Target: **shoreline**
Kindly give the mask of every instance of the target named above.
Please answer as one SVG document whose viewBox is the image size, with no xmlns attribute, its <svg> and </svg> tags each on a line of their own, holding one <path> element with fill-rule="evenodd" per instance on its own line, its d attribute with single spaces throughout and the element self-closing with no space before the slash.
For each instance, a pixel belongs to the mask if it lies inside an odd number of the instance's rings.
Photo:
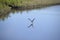
<svg viewBox="0 0 60 40">
<path fill-rule="evenodd" d="M 23 0 L 16 0 L 18 1 L 14 0 L 7 0 L 9 1 L 6 0 L 2 1 L 4 0 L 0 0 L 0 16 L 2 14 L 6 14 L 12 10 L 14 9 L 15 10 L 26 10 L 35 9 L 47 7 L 56 5 L 60 5 L 60 1 L 55 2 L 57 1 L 53 2 L 52 0 L 50 1 L 44 0 L 46 1 L 42 0 L 44 1 L 40 0 L 25 0 L 27 1 Z"/>
<path fill-rule="evenodd" d="M 23 10 L 28 9 L 41 8 L 51 6 L 56 5 L 60 5 L 60 1 L 58 0 L 16 0 L 18 1 L 14 0 L 0 0 L 0 7 L 1 5 L 0 10 L 1 8 L 4 9 L 6 8 L 9 9 L 7 8 L 12 9 L 18 9 Z"/>
<path fill-rule="evenodd" d="M 12 9 L 23 10 L 30 9 L 41 8 L 50 6 L 59 5 L 60 5 L 60 3 L 55 3 L 57 4 L 53 4 L 43 5 L 38 4 L 34 5 L 24 6 L 18 6 L 6 5 Z"/>
<path fill-rule="evenodd" d="M 14 13 L 18 11 L 22 11 L 21 12 L 25 10 L 30 10 L 43 8 L 45 7 L 57 5 L 60 5 L 60 4 L 55 4 L 51 5 L 46 5 L 48 6 L 44 5 L 43 6 L 42 8 L 42 6 L 40 7 L 41 6 L 30 8 L 24 8 L 26 9 L 20 8 L 22 9 L 18 8 L 19 9 L 12 8 L 10 7 L 9 11 L 7 7 L 7 9 L 2 9 L 4 10 L 0 11 L 0 19 L 4 20 L 4 19 L 8 17 L 11 12 Z"/>
</svg>

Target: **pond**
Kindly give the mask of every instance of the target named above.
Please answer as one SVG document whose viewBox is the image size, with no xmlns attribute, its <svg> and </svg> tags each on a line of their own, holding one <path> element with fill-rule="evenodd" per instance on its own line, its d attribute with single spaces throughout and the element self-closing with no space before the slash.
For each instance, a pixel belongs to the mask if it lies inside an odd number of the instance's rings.
<svg viewBox="0 0 60 40">
<path fill-rule="evenodd" d="M 14 12 L 10 12 L 10 13 L 7 18 L 4 19 L 6 20 L 1 20 L 0 18 L 0 40 L 60 40 L 60 5 L 55 5 L 57 6 L 52 6 L 44 8 L 38 9 L 29 10 L 25 10 L 21 12 L 20 11 L 16 12 L 12 13 Z"/>
</svg>

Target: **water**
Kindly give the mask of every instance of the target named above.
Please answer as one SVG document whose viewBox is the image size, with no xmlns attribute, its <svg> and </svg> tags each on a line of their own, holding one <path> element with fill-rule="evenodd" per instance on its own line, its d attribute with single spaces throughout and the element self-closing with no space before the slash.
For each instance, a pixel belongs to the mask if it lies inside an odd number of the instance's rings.
<svg viewBox="0 0 60 40">
<path fill-rule="evenodd" d="M 22 11 L 22 13 L 21 12 L 15 12 L 15 13 L 13 13 L 12 12 L 9 14 L 9 17 L 5 18 L 4 22 L 3 20 L 0 20 L 0 40 L 60 40 L 60 5 L 57 5 L 57 6 L 51 6 L 51 7 L 42 8 L 42 9 L 33 9 L 33 10 L 29 10 L 29 11 L 27 11 L 25 10 L 25 11 Z M 34 19 L 33 23 L 30 20 L 33 20 Z M 31 25 L 30 27 L 27 26 Z M 29 19 L 31 19 L 29 20 Z M 33 24 L 31 25 L 31 24 Z M 33 26 L 32 26 L 33 25 Z"/>
</svg>

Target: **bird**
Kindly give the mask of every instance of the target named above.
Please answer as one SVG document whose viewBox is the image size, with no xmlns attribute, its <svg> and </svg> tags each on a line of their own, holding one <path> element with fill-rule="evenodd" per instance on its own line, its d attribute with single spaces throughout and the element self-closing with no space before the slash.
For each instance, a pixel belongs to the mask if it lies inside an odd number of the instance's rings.
<svg viewBox="0 0 60 40">
<path fill-rule="evenodd" d="M 29 29 L 32 25 L 33 28 L 33 23 L 35 19 L 34 17 L 32 20 L 29 18 L 28 19 L 28 20 L 32 22 L 31 23 L 28 27 Z"/>
<path fill-rule="evenodd" d="M 32 22 L 36 19 L 34 18 L 31 20 L 29 17 L 28 20 L 30 20 Z"/>
</svg>

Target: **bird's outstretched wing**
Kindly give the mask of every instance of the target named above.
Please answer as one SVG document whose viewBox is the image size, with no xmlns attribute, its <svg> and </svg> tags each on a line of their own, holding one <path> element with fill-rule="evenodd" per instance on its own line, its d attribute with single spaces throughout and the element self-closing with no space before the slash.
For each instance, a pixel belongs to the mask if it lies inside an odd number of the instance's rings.
<svg viewBox="0 0 60 40">
<path fill-rule="evenodd" d="M 35 18 L 32 20 L 32 23 L 35 19 Z"/>
<path fill-rule="evenodd" d="M 29 21 L 33 21 L 29 18 L 28 19 Z"/>
<path fill-rule="evenodd" d="M 30 20 L 32 23 L 35 19 L 35 18 L 31 20 L 29 17 L 28 20 Z"/>
</svg>

